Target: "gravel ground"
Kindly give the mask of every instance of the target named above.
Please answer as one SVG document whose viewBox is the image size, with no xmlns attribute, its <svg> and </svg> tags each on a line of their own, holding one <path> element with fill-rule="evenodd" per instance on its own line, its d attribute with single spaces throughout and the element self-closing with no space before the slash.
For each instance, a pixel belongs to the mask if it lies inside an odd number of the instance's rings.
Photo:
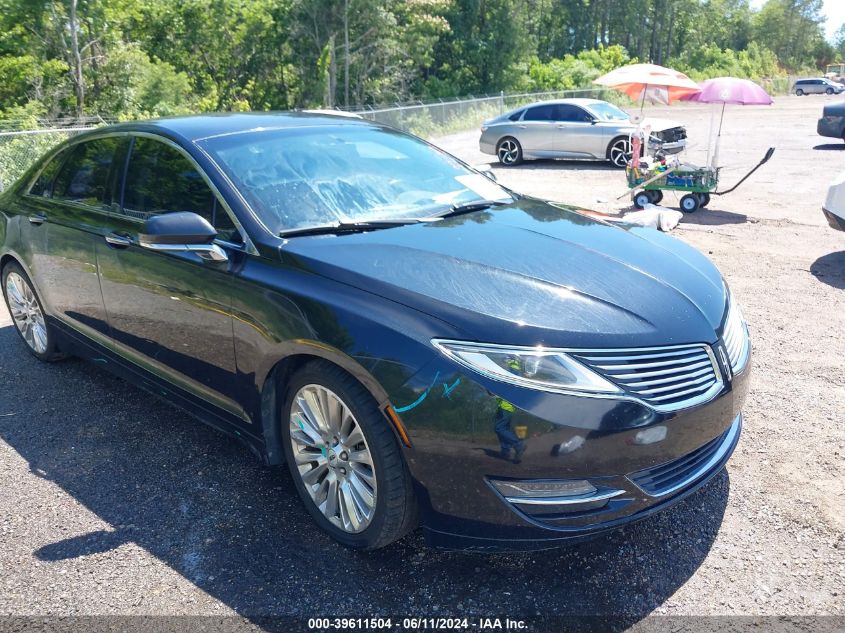
<svg viewBox="0 0 845 633">
<path fill-rule="evenodd" d="M 742 441 L 727 469 L 696 494 L 666 512 L 586 544 L 539 554 L 485 556 L 429 550 L 417 533 L 380 552 L 359 555 L 336 545 L 316 530 L 300 505 L 285 470 L 262 468 L 246 449 L 96 367 L 76 360 L 46 366 L 31 358 L 18 340 L 3 307 L 0 318 L 0 615 L 237 615 L 252 619 L 270 615 L 509 615 L 596 614 L 625 616 L 630 624 L 649 614 L 845 615 L 845 447 L 843 358 L 845 354 L 845 235 L 828 229 L 819 210 L 828 181 L 845 167 L 845 143 L 826 144 L 813 130 L 825 97 L 783 98 L 772 109 L 729 107 L 722 150 L 726 183 L 760 158 L 769 144 L 777 147 L 775 158 L 741 189 L 684 220 L 674 233 L 708 254 L 728 278 L 751 324 L 756 363 Z M 541 161 L 510 169 L 494 168 L 502 182 L 526 192 L 612 213 L 626 204 L 607 202 L 625 191 L 623 173 L 595 163 Z M 649 111 L 685 122 L 695 143 L 690 159 L 705 149 L 710 110 L 699 105 Z M 490 161 L 477 151 L 477 131 L 438 139 L 440 145 L 473 163 Z"/>
</svg>

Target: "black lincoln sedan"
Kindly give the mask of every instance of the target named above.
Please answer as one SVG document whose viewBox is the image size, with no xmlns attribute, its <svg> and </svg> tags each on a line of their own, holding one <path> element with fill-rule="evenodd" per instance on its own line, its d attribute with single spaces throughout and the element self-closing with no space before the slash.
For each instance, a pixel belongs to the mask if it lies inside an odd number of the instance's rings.
<svg viewBox="0 0 845 633">
<path fill-rule="evenodd" d="M 33 355 L 48 362 L 71 354 L 92 360 L 243 442 L 267 465 L 287 465 L 303 505 L 322 529 L 348 547 L 382 548 L 421 524 L 431 544 L 474 549 L 527 549 L 560 544 L 638 520 L 687 496 L 721 469 L 737 444 L 751 363 L 747 326 L 720 273 L 699 251 L 651 229 L 603 222 L 567 207 L 519 195 L 418 138 L 366 121 L 324 114 L 269 114 L 198 116 L 115 125 L 80 135 L 51 151 L 0 199 L 0 260 L 4 296 L 20 337 Z"/>
</svg>

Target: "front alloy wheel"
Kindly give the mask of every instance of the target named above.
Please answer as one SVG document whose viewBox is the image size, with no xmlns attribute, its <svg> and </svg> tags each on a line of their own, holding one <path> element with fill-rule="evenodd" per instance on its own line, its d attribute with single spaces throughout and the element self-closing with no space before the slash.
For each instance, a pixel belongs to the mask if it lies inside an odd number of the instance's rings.
<svg viewBox="0 0 845 633">
<path fill-rule="evenodd" d="M 301 388 L 294 397 L 290 417 L 290 430 L 294 460 L 299 474 L 312 501 L 329 521 L 344 532 L 359 533 L 370 524 L 375 510 L 378 491 L 372 456 L 362 429 L 347 406 L 334 392 L 318 384 L 310 384 Z"/>
<path fill-rule="evenodd" d="M 632 157 L 632 146 L 629 140 L 625 138 L 620 138 L 612 143 L 608 150 L 608 158 L 615 167 L 625 168 Z"/>
<path fill-rule="evenodd" d="M 2 271 L 3 294 L 10 314 L 18 332 L 30 352 L 38 358 L 47 361 L 59 360 L 64 357 L 56 348 L 52 332 L 45 318 L 43 308 L 29 279 L 21 267 L 16 263 L 10 263 Z"/>
<path fill-rule="evenodd" d="M 402 537 L 416 526 L 417 509 L 410 475 L 392 427 L 370 393 L 353 377 L 338 366 L 323 360 L 312 360 L 296 372 L 285 385 L 287 396 L 281 412 L 283 446 L 288 467 L 298 492 L 307 510 L 321 528 L 342 544 L 355 549 L 370 550 L 380 548 Z"/>
</svg>

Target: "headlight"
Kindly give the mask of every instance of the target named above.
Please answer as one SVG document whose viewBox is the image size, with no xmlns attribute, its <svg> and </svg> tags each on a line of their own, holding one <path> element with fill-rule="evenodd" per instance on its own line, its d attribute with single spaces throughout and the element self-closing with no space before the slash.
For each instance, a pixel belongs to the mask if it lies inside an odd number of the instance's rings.
<svg viewBox="0 0 845 633">
<path fill-rule="evenodd" d="M 747 325 L 738 304 L 728 289 L 728 310 L 723 333 L 723 339 L 733 373 L 741 372 L 747 363 L 750 353 L 750 342 Z"/>
<path fill-rule="evenodd" d="M 617 386 L 564 353 L 557 350 L 548 350 L 541 347 L 514 347 L 434 339 L 432 343 L 442 352 L 456 362 L 491 379 L 545 391 L 575 391 L 608 394 L 622 393 Z"/>
</svg>

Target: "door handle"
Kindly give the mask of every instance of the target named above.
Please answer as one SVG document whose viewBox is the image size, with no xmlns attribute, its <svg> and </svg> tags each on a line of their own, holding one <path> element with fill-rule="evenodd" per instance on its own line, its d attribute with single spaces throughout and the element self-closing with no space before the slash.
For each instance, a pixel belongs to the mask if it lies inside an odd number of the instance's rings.
<svg viewBox="0 0 845 633">
<path fill-rule="evenodd" d="M 29 222 L 34 225 L 40 225 L 44 223 L 47 219 L 46 215 L 40 214 L 33 214 L 28 217 Z"/>
<path fill-rule="evenodd" d="M 126 248 L 132 245 L 132 241 L 130 238 L 113 233 L 104 236 L 105 241 L 111 246 L 117 248 Z"/>
</svg>

